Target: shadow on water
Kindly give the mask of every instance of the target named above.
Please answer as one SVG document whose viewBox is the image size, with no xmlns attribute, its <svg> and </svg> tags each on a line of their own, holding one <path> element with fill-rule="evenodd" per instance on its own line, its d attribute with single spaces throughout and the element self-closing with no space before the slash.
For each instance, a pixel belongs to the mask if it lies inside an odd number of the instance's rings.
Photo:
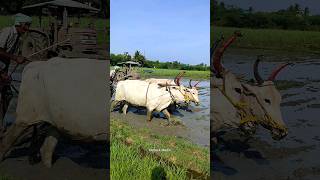
<svg viewBox="0 0 320 180">
<path fill-rule="evenodd" d="M 237 174 L 238 172 L 237 170 L 225 164 L 214 151 L 213 153 L 211 153 L 213 157 L 212 157 L 213 159 L 211 167 L 211 172 L 212 170 L 211 174 L 213 174 L 215 172 L 219 172 L 224 174 L 225 175 L 229 176 Z"/>
<path fill-rule="evenodd" d="M 257 150 L 252 150 L 254 149 L 250 142 L 248 141 L 252 138 L 248 137 L 244 138 L 246 139 L 231 139 L 227 138 L 227 139 L 219 137 L 218 140 L 219 144 L 216 148 L 212 154 L 213 154 L 213 166 L 212 168 L 214 172 L 219 172 L 224 174 L 225 175 L 229 176 L 234 175 L 238 173 L 237 167 L 233 167 L 229 165 L 225 164 L 221 158 L 217 155 L 217 152 L 220 152 L 235 153 L 241 156 L 244 158 L 253 160 L 256 164 L 264 165 L 269 164 L 269 161 L 265 158 L 263 157 L 262 153 Z"/>
</svg>

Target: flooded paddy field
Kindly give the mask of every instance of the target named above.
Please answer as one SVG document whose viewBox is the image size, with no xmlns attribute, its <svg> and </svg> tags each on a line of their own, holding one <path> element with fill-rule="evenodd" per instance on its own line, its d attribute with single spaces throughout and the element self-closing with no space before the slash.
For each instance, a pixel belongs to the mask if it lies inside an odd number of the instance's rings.
<svg viewBox="0 0 320 180">
<path fill-rule="evenodd" d="M 202 80 L 199 85 L 199 94 L 200 106 L 195 106 L 192 102 L 188 110 L 179 109 L 173 113 L 173 119 L 180 121 L 182 125 L 171 125 L 167 127 L 162 124 L 167 121 L 162 113 L 154 113 L 154 116 L 151 122 L 147 122 L 146 109 L 142 108 L 129 107 L 127 115 L 122 115 L 119 111 L 115 111 L 111 113 L 111 118 L 114 118 L 126 121 L 128 123 L 139 128 L 145 127 L 148 128 L 152 128 L 160 134 L 176 136 L 184 138 L 190 140 L 192 143 L 207 147 L 209 147 L 210 139 L 210 88 L 210 82 L 207 80 Z M 185 79 L 182 79 L 182 83 L 187 86 L 189 81 Z"/>
<path fill-rule="evenodd" d="M 111 141 L 111 160 L 110 172 L 111 178 L 120 179 L 137 178 L 135 179 L 210 179 L 210 153 L 209 149 L 210 137 L 210 121 L 209 104 L 210 100 L 209 95 L 210 86 L 208 80 L 202 80 L 198 86 L 199 93 L 200 105 L 196 106 L 192 103 L 186 108 L 179 108 L 172 113 L 171 118 L 172 123 L 168 126 L 166 125 L 167 121 L 162 113 L 154 112 L 152 121 L 147 121 L 147 113 L 145 108 L 129 107 L 126 115 L 122 114 L 119 107 L 112 110 L 110 119 L 111 125 L 110 135 Z M 187 86 L 189 81 L 185 78 L 180 82 Z M 155 172 L 160 167 L 163 173 Z M 154 178 L 153 175 L 159 177 Z"/>
<path fill-rule="evenodd" d="M 320 123 L 319 119 L 320 115 L 320 77 L 319 73 L 320 63 L 320 56 L 312 55 L 285 53 L 253 51 L 245 50 L 243 51 L 227 51 L 223 59 L 223 63 L 226 68 L 231 70 L 234 74 L 244 75 L 246 80 L 253 79 L 253 64 L 258 54 L 266 54 L 259 66 L 262 77 L 267 78 L 273 69 L 277 66 L 285 62 L 294 62 L 295 66 L 289 66 L 282 71 L 277 77 L 277 82 L 282 98 L 281 108 L 283 119 L 289 130 L 288 136 L 279 141 L 273 140 L 269 132 L 261 127 L 258 129 L 256 134 L 250 138 L 240 136 L 236 130 L 225 133 L 222 137 L 222 141 L 215 150 L 214 161 L 210 163 L 213 169 L 212 175 L 213 179 L 220 180 L 235 180 L 239 179 L 266 180 L 282 180 L 292 179 L 315 180 L 320 179 L 320 163 L 318 159 L 320 151 Z"/>
</svg>

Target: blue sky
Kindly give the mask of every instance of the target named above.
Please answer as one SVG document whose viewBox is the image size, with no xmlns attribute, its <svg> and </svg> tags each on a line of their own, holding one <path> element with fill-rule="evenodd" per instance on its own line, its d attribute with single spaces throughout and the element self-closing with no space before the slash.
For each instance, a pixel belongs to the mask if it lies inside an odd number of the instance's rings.
<svg viewBox="0 0 320 180">
<path fill-rule="evenodd" d="M 137 50 L 145 54 L 147 59 L 163 61 L 172 61 L 177 60 L 183 63 L 194 64 L 204 63 L 209 64 L 210 32 L 210 0 L 111 0 L 111 17 L 110 26 L 111 40 L 110 44 L 111 52 L 117 54 L 127 52 L 132 55 Z"/>
</svg>

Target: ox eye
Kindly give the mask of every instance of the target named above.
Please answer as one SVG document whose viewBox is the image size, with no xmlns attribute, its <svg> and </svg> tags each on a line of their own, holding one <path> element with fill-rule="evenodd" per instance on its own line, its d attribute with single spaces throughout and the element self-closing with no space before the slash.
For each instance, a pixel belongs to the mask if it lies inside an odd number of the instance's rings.
<svg viewBox="0 0 320 180">
<path fill-rule="evenodd" d="M 241 94 L 241 89 L 239 88 L 234 88 L 234 89 L 237 93 Z"/>
<path fill-rule="evenodd" d="M 269 99 L 265 99 L 265 102 L 269 104 L 271 104 L 271 101 Z"/>
</svg>

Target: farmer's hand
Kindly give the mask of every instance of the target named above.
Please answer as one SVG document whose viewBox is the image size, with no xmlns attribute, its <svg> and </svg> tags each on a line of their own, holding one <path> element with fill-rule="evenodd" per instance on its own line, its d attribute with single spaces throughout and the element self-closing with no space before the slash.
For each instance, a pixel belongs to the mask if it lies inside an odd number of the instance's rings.
<svg viewBox="0 0 320 180">
<path fill-rule="evenodd" d="M 26 60 L 26 58 L 22 56 L 14 56 L 14 62 L 15 60 L 17 64 L 21 64 L 25 62 Z"/>
</svg>

